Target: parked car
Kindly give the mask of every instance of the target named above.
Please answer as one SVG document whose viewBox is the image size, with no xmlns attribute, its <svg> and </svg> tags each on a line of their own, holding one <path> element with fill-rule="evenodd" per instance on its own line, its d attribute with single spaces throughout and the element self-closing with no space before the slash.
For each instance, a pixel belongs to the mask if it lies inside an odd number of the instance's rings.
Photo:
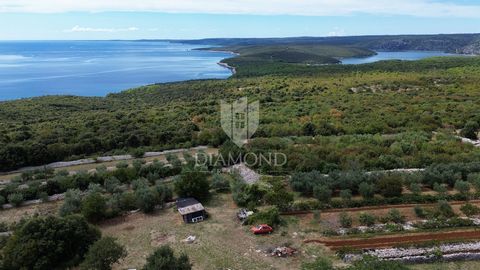
<svg viewBox="0 0 480 270">
<path fill-rule="evenodd" d="M 249 210 L 242 208 L 244 209 L 242 209 L 237 213 L 237 217 L 240 221 L 244 221 L 245 220 L 254 213 L 252 212 L 254 211 L 247 211 Z"/>
<path fill-rule="evenodd" d="M 270 226 L 266 224 L 263 224 L 255 226 L 250 229 L 253 234 L 269 234 L 273 232 L 273 228 Z"/>
</svg>

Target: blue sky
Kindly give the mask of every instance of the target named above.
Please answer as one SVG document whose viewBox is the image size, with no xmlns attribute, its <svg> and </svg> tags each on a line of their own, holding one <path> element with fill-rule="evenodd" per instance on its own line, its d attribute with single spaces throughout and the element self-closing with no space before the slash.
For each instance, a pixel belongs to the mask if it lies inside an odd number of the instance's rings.
<svg viewBox="0 0 480 270">
<path fill-rule="evenodd" d="M 473 33 L 480 33 L 480 0 L 307 0 L 175 0 L 61 0 L 0 0 L 0 40 L 89 39 L 132 39 L 153 38 L 190 39 L 216 37 L 268 37 L 397 34 Z"/>
</svg>

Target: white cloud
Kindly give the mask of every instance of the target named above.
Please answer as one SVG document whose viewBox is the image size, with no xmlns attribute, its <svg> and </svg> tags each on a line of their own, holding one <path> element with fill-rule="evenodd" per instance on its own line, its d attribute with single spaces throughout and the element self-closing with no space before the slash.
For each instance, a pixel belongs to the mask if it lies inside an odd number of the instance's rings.
<svg viewBox="0 0 480 270">
<path fill-rule="evenodd" d="M 74 11 L 87 12 L 126 11 L 160 12 L 181 13 L 235 14 L 279 15 L 283 14 L 296 15 L 319 16 L 349 15 L 357 13 L 364 13 L 382 15 L 407 15 L 425 17 L 459 17 L 480 18 L 480 4 L 472 5 L 458 4 L 454 0 L 439 2 L 439 0 L 318 0 L 197 0 L 143 0 L 139 1 L 129 0 L 0 0 L 0 12 L 22 12 L 45 13 L 70 12 Z"/>
<path fill-rule="evenodd" d="M 137 31 L 140 29 L 136 27 L 120 28 L 98 28 L 82 27 L 77 25 L 69 29 L 63 31 L 66 32 L 111 32 L 109 33 L 118 32 L 122 32 Z"/>
</svg>

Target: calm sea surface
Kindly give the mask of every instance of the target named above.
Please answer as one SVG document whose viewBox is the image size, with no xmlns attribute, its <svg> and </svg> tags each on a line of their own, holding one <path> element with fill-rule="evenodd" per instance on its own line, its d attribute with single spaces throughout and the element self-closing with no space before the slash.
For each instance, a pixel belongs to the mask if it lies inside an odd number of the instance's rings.
<svg viewBox="0 0 480 270">
<path fill-rule="evenodd" d="M 104 96 L 109 93 L 123 90 L 147 84 L 195 79 L 220 78 L 227 78 L 232 75 L 229 70 L 216 64 L 221 60 L 233 56 L 228 53 L 202 51 L 192 50 L 201 46 L 161 42 L 107 41 L 32 41 L 30 42 L 0 42 L 0 100 L 8 100 L 27 97 L 64 94 L 86 96 Z"/>
<path fill-rule="evenodd" d="M 410 61 L 423 59 L 426 58 L 440 56 L 452 56 L 456 54 L 445 53 L 438 51 L 402 51 L 400 52 L 377 52 L 377 55 L 372 56 L 368 57 L 358 58 L 347 58 L 341 59 L 342 64 L 362 64 L 375 62 L 385 60 L 410 60 Z"/>
<path fill-rule="evenodd" d="M 20 42 L 0 42 L 0 100 L 8 100 L 46 95 L 60 95 L 103 96 L 110 93 L 148 84 L 196 79 L 227 78 L 231 75 L 231 71 L 216 64 L 221 60 L 233 56 L 228 53 L 192 50 L 201 46 L 162 42 L 106 41 L 25 41 Z M 416 60 L 436 56 L 448 56 L 452 54 L 437 52 L 403 51 L 405 52 L 379 52 L 374 56 L 362 58 L 348 58 L 342 59 L 342 64 L 360 64 L 392 59 L 409 60 Z"/>
</svg>

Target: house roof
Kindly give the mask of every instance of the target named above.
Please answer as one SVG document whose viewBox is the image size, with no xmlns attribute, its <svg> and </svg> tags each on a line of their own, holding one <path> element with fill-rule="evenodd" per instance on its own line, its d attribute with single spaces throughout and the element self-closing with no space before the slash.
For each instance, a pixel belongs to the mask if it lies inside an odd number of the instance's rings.
<svg viewBox="0 0 480 270">
<path fill-rule="evenodd" d="M 184 215 L 196 212 L 205 210 L 205 209 L 202 204 L 195 199 L 193 198 L 184 198 L 180 199 L 177 199 L 176 203 L 178 211 L 181 215 Z"/>
</svg>

